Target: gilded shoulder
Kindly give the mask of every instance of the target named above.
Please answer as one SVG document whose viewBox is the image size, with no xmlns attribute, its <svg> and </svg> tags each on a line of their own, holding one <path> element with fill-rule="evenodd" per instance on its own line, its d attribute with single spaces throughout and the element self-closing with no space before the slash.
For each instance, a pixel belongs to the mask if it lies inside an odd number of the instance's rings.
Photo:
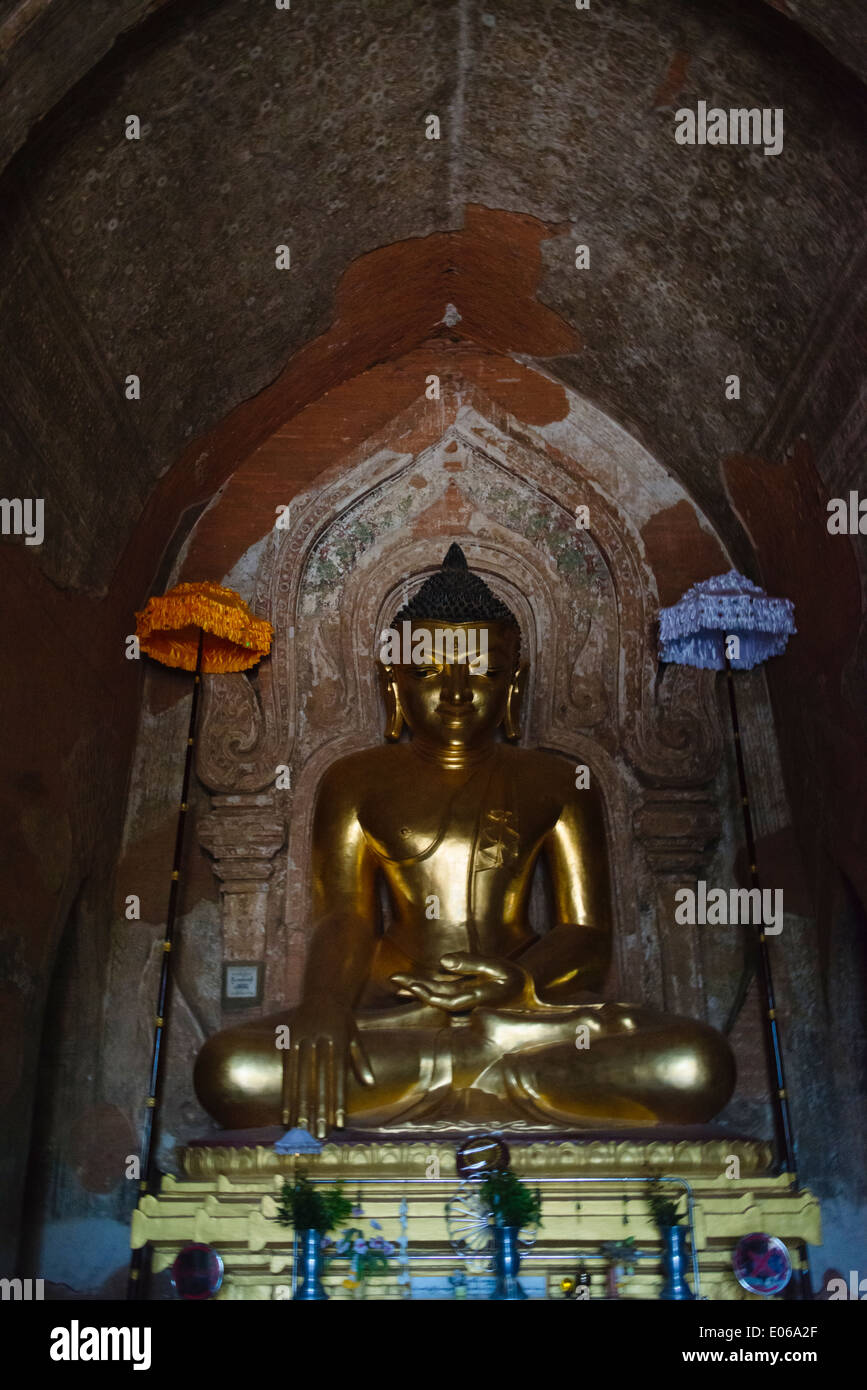
<svg viewBox="0 0 867 1390">
<path fill-rule="evenodd" d="M 592 814 L 602 811 L 602 798 L 598 785 L 589 770 L 578 758 L 539 749 L 522 749 L 518 747 L 510 750 L 513 755 L 523 760 L 518 764 L 521 777 L 531 780 L 559 802 L 562 807 L 579 805 Z"/>
</svg>

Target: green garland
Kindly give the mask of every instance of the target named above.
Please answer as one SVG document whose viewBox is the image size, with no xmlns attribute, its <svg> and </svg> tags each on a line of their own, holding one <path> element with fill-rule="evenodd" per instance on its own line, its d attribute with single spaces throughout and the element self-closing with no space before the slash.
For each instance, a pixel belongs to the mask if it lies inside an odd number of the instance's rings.
<svg viewBox="0 0 867 1390">
<path fill-rule="evenodd" d="M 648 1202 L 654 1222 L 661 1231 L 673 1226 L 681 1224 L 682 1218 L 678 1213 L 680 1201 L 679 1196 L 674 1198 L 667 1196 L 663 1187 L 659 1180 L 655 1178 L 648 1182 L 646 1191 Z"/>
<path fill-rule="evenodd" d="M 345 1195 L 342 1182 L 338 1182 L 324 1192 L 316 1189 L 303 1173 L 298 1173 L 294 1185 L 284 1180 L 276 1219 L 280 1225 L 293 1227 L 299 1232 L 314 1230 L 324 1233 L 334 1230 L 352 1215 L 352 1202 Z"/>
<path fill-rule="evenodd" d="M 520 1228 L 541 1225 L 542 1194 L 539 1189 L 531 1189 L 523 1183 L 511 1169 L 491 1171 L 480 1184 L 480 1197 L 497 1226 L 514 1226 Z"/>
</svg>

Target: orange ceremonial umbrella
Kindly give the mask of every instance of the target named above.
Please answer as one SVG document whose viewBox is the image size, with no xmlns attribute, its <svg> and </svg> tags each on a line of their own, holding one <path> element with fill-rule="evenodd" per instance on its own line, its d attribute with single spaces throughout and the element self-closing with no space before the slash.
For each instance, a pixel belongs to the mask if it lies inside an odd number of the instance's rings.
<svg viewBox="0 0 867 1390">
<path fill-rule="evenodd" d="M 136 614 L 140 650 L 165 665 L 195 673 L 186 751 L 156 1011 L 150 1082 L 145 1108 L 140 1165 L 142 1194 L 149 1191 L 167 1006 L 171 973 L 170 967 L 195 737 L 201 673 L 223 674 L 248 670 L 270 651 L 273 628 L 266 620 L 255 617 L 237 592 L 211 582 L 180 583 L 163 596 L 150 598 L 143 611 Z M 128 1298 L 141 1298 L 142 1247 L 132 1252 Z"/>
<path fill-rule="evenodd" d="M 251 614 L 246 604 L 235 591 L 213 583 L 180 583 L 163 596 L 149 599 L 143 611 L 137 614 L 137 633 L 142 651 L 167 666 L 211 674 L 231 673 L 249 669 L 270 651 L 273 630 L 270 623 Z M 197 664 L 201 641 L 201 661 Z"/>
</svg>

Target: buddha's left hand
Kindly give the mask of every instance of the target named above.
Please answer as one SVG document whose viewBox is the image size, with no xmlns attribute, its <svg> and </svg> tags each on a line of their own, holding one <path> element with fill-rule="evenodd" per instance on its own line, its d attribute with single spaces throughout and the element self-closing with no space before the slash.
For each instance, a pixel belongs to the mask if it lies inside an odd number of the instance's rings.
<svg viewBox="0 0 867 1390">
<path fill-rule="evenodd" d="M 447 977 L 399 973 L 391 976 L 391 982 L 399 987 L 401 993 L 409 993 L 422 1002 L 452 1013 L 465 1012 L 480 1006 L 499 1006 L 528 1003 L 533 996 L 533 986 L 528 972 L 514 962 L 459 951 L 444 955 L 440 961 L 441 968 L 448 973 Z"/>
</svg>

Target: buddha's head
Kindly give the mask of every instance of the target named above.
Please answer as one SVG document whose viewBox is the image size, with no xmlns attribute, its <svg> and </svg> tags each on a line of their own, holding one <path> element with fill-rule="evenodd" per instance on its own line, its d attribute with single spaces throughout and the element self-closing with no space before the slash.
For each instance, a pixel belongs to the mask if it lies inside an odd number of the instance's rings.
<svg viewBox="0 0 867 1390">
<path fill-rule="evenodd" d="M 508 739 L 517 738 L 520 694 L 526 667 L 520 664 L 520 628 L 514 615 L 479 576 L 470 573 L 461 547 L 452 543 L 440 569 L 426 580 L 411 600 L 396 614 L 383 638 L 380 653 L 388 718 L 386 737 L 399 739 L 404 722 L 414 737 L 445 749 L 474 750 L 492 741 L 501 724 Z"/>
</svg>

